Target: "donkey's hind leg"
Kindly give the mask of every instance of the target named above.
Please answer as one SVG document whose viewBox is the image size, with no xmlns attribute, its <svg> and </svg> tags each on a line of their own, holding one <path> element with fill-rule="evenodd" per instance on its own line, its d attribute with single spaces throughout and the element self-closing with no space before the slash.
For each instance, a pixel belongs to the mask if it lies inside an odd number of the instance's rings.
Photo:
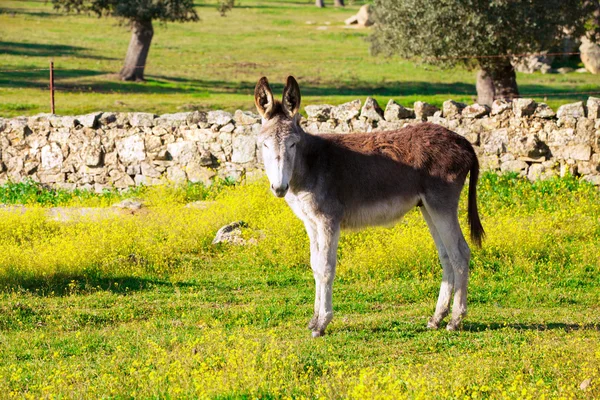
<svg viewBox="0 0 600 400">
<path fill-rule="evenodd" d="M 461 230 L 458 219 L 457 212 L 457 207 L 449 207 L 449 203 L 444 206 L 439 206 L 435 203 L 431 204 L 424 202 L 428 212 L 439 234 L 451 263 L 454 277 L 454 298 L 452 312 L 452 318 L 447 326 L 447 330 L 454 330 L 459 327 L 467 311 L 467 291 L 469 268 L 470 250 Z"/>
<path fill-rule="evenodd" d="M 420 207 L 423 216 L 428 226 L 430 232 L 432 236 L 438 252 L 439 258 L 443 271 L 442 282 L 440 288 L 438 299 L 435 311 L 433 315 L 428 322 L 427 327 L 431 329 L 437 329 L 442 320 L 448 315 L 452 294 L 454 282 L 454 274 L 451 262 L 445 247 L 431 217 L 425 207 Z"/>
</svg>

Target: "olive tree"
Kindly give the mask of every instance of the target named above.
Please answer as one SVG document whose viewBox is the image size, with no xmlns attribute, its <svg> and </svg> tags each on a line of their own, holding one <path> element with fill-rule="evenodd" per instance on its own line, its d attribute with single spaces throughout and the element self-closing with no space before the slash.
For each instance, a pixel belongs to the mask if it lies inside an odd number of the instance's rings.
<svg viewBox="0 0 600 400">
<path fill-rule="evenodd" d="M 92 13 L 98 16 L 109 16 L 118 18 L 130 24 L 132 33 L 124 64 L 119 74 L 122 80 L 143 80 L 145 66 L 154 32 L 152 21 L 157 20 L 163 22 L 179 22 L 198 21 L 199 17 L 193 7 L 193 0 L 52 0 L 55 9 L 71 12 L 83 12 Z"/>
<path fill-rule="evenodd" d="M 513 55 L 539 52 L 550 48 L 567 34 L 577 38 L 588 32 L 589 37 L 597 37 L 598 27 L 592 20 L 598 1 L 570 0 L 374 0 L 376 26 L 371 39 L 371 49 L 374 54 L 396 54 L 406 58 L 420 57 L 423 61 L 448 67 L 460 64 L 479 69 L 476 84 L 479 104 L 489 104 L 496 98 L 510 99 L 519 95 L 515 71 L 510 61 Z"/>
</svg>

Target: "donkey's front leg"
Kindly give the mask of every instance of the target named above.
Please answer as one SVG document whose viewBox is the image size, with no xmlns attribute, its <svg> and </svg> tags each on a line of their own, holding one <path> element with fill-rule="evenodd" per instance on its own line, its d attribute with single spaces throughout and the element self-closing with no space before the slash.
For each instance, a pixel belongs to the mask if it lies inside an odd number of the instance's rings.
<svg viewBox="0 0 600 400">
<path fill-rule="evenodd" d="M 332 295 L 332 288 L 335 275 L 338 242 L 340 231 L 339 223 L 322 223 L 317 226 L 318 254 L 315 261 L 317 265 L 313 268 L 315 275 L 315 280 L 320 281 L 320 294 L 317 295 L 320 301 L 319 314 L 316 325 L 312 330 L 312 336 L 315 337 L 323 336 L 327 326 L 333 318 Z"/>
<path fill-rule="evenodd" d="M 312 269 L 315 282 L 315 292 L 314 311 L 313 316 L 309 322 L 308 327 L 311 331 L 316 328 L 319 318 L 320 304 L 321 284 L 317 268 L 318 262 L 318 253 L 319 249 L 318 244 L 318 239 L 316 226 L 309 222 L 305 222 L 306 229 L 310 242 L 310 264 Z"/>
</svg>

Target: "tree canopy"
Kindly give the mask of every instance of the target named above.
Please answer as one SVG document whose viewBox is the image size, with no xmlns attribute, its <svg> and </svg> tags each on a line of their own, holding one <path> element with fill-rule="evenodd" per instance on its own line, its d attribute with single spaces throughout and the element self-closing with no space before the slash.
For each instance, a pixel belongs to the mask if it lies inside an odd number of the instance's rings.
<svg viewBox="0 0 600 400">
<path fill-rule="evenodd" d="M 120 18 L 131 21 L 145 21 L 158 20 L 164 22 L 180 22 L 197 21 L 199 18 L 194 8 L 193 0 L 52 0 L 55 9 L 63 10 L 67 12 L 87 12 L 95 14 L 99 16 L 108 16 Z"/>
<path fill-rule="evenodd" d="M 508 66 L 509 56 L 548 50 L 567 34 L 577 38 L 587 33 L 591 37 L 597 37 L 600 30 L 593 18 L 594 11 L 598 9 L 598 0 L 400 0 L 375 0 L 374 7 L 377 24 L 371 39 L 372 53 L 395 54 L 405 58 L 419 57 L 429 63 L 446 66 L 462 64 L 483 69 L 494 80 L 499 80 L 493 75 L 498 71 L 503 71 L 500 75 L 511 73 L 514 77 L 514 70 Z"/>
</svg>

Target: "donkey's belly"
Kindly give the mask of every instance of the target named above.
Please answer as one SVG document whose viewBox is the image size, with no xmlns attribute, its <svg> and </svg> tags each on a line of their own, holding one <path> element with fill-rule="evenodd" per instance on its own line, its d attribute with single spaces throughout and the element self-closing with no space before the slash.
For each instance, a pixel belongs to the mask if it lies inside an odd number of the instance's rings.
<svg viewBox="0 0 600 400">
<path fill-rule="evenodd" d="M 359 205 L 350 209 L 346 209 L 342 222 L 342 228 L 357 228 L 365 226 L 380 225 L 388 225 L 393 223 L 403 217 L 407 212 L 418 204 L 418 197 L 410 198 L 400 197 L 396 197 L 372 203 Z"/>
</svg>

